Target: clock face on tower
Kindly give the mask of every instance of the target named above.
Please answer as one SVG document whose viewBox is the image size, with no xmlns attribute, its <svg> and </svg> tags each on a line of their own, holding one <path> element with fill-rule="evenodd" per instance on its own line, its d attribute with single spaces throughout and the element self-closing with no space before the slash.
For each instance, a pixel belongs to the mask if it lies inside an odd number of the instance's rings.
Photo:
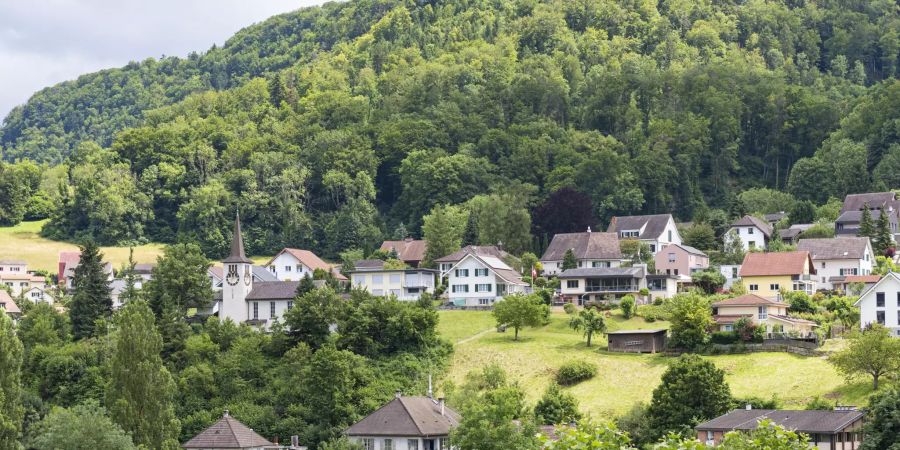
<svg viewBox="0 0 900 450">
<path fill-rule="evenodd" d="M 239 280 L 239 276 L 237 272 L 237 266 L 232 264 L 228 266 L 228 272 L 225 279 L 228 284 L 232 286 L 236 285 Z"/>
<path fill-rule="evenodd" d="M 251 284 L 251 277 L 250 268 L 249 266 L 245 266 L 244 281 L 245 285 L 248 286 Z"/>
</svg>

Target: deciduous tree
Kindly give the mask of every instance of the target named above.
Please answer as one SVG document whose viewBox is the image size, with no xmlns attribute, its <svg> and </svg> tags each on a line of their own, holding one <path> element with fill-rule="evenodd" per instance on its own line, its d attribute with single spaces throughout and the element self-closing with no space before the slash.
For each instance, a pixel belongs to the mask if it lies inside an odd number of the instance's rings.
<svg viewBox="0 0 900 450">
<path fill-rule="evenodd" d="M 723 372 L 712 363 L 696 355 L 689 354 L 679 357 L 664 373 L 660 384 L 653 392 L 652 400 L 647 413 L 647 419 L 653 435 L 659 438 L 670 432 L 690 434 L 694 426 L 700 422 L 714 418 L 727 412 L 731 405 L 731 394 Z"/>
<path fill-rule="evenodd" d="M 867 329 L 852 335 L 849 339 L 849 347 L 830 356 L 829 361 L 849 379 L 862 375 L 867 375 L 871 377 L 873 382 L 873 389 L 878 390 L 880 380 L 883 376 L 900 373 L 900 360 L 896 356 L 900 351 L 900 341 L 891 337 L 888 329 L 876 324 Z"/>
<path fill-rule="evenodd" d="M 525 294 L 517 293 L 506 296 L 502 300 L 495 303 L 494 307 L 493 314 L 498 326 L 506 326 L 514 328 L 514 340 L 518 340 L 519 330 L 524 327 L 536 327 L 542 325 L 548 307 L 544 305 L 539 296 L 532 294 Z"/>
</svg>

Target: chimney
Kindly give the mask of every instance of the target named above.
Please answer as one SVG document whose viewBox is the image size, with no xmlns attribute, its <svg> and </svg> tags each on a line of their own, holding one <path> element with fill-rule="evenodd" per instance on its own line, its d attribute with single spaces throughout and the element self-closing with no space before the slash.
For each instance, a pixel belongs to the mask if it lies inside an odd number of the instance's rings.
<svg viewBox="0 0 900 450">
<path fill-rule="evenodd" d="M 299 436 L 297 435 L 292 435 L 291 438 L 291 447 L 294 448 L 298 448 L 299 446 Z"/>
<path fill-rule="evenodd" d="M 587 233 L 591 233 L 592 231 L 591 232 L 591 228 L 589 225 L 587 228 Z"/>
<path fill-rule="evenodd" d="M 438 401 L 440 408 L 440 412 L 441 416 L 444 416 L 445 414 L 445 401 L 444 397 L 440 397 L 438 400 Z"/>
<path fill-rule="evenodd" d="M 748 403 L 747 405 L 746 403 L 745 410 L 752 410 L 752 405 Z"/>
<path fill-rule="evenodd" d="M 396 390 L 395 393 L 395 398 L 400 398 L 402 395 L 402 391 L 400 390 Z"/>
<path fill-rule="evenodd" d="M 223 418 L 224 417 L 230 417 L 229 412 L 230 411 L 226 409 L 227 410 L 224 410 Z"/>
<path fill-rule="evenodd" d="M 432 380 L 432 376 L 429 372 L 428 379 L 428 386 L 427 397 L 429 398 L 433 398 Z"/>
</svg>

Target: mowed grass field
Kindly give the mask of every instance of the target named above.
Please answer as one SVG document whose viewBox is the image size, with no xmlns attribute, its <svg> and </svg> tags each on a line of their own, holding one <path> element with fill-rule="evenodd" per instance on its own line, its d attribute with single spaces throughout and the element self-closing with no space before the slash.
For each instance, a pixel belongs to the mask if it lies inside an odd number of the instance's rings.
<svg viewBox="0 0 900 450">
<path fill-rule="evenodd" d="M 612 353 L 606 351 L 606 338 L 595 336 L 592 348 L 587 348 L 581 334 L 568 328 L 568 315 L 554 311 L 551 324 L 546 327 L 520 330 L 520 341 L 513 341 L 512 329 L 504 333 L 497 333 L 490 311 L 440 311 L 439 333 L 455 344 L 455 351 L 447 379 L 457 383 L 462 383 L 467 373 L 493 363 L 501 365 L 526 391 L 530 402 L 536 401 L 554 378 L 555 370 L 567 361 L 579 359 L 597 364 L 598 374 L 595 378 L 566 389 L 579 399 L 581 409 L 595 418 L 610 418 L 626 413 L 636 402 L 648 402 L 663 373 L 673 358 L 657 355 L 643 355 Z M 803 357 L 791 354 L 774 352 L 706 357 L 724 371 L 733 395 L 737 397 L 754 396 L 769 399 L 773 392 L 786 408 L 801 408 L 815 396 L 825 397 L 843 404 L 864 405 L 871 385 L 865 380 L 848 385 L 827 361 L 818 357 Z M 642 318 L 625 319 L 616 310 L 607 321 L 609 330 L 668 328 L 667 322 L 646 323 Z"/>
</svg>

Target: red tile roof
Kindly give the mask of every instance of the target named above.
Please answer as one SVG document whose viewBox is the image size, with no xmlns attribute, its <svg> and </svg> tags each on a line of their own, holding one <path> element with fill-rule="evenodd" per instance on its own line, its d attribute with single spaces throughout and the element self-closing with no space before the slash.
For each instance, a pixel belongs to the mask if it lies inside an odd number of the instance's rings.
<svg viewBox="0 0 900 450">
<path fill-rule="evenodd" d="M 805 265 L 809 265 L 809 274 L 816 274 L 809 252 L 803 251 L 794 251 L 792 252 L 782 252 L 750 253 L 746 254 L 739 273 L 740 277 L 751 276 L 799 275 L 804 273 Z"/>
<path fill-rule="evenodd" d="M 342 275 L 339 271 L 334 270 L 334 266 L 325 262 L 312 252 L 308 250 L 289 248 L 285 248 L 280 252 L 267 263 L 266 266 L 270 266 L 277 256 L 283 253 L 287 253 L 293 256 L 304 265 L 308 267 L 312 271 L 320 269 L 333 273 L 336 279 L 341 280 L 346 280 L 346 277 Z"/>
<path fill-rule="evenodd" d="M 379 249 L 388 252 L 395 248 L 400 260 L 409 263 L 416 263 L 420 262 L 424 259 L 426 251 L 426 241 L 422 240 L 414 240 L 408 238 L 408 239 L 396 241 L 384 241 Z"/>
<path fill-rule="evenodd" d="M 859 282 L 866 283 L 876 283 L 881 279 L 881 275 L 852 275 L 844 277 L 844 282 L 849 283 Z"/>
</svg>

